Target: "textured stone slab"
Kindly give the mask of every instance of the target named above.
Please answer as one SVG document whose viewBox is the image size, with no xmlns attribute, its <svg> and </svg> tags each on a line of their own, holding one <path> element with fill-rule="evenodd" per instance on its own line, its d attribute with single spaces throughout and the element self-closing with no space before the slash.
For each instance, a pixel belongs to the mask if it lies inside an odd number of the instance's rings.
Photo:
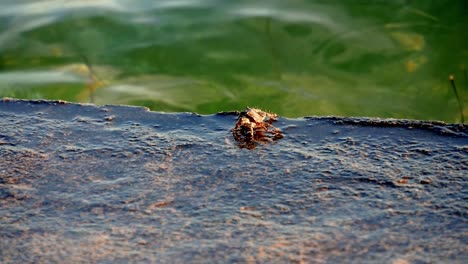
<svg viewBox="0 0 468 264">
<path fill-rule="evenodd" d="M 231 133 L 236 120 L 235 112 L 204 116 L 188 113 L 154 113 L 138 107 L 81 105 L 61 102 L 4 99 L 0 104 L 0 263 L 34 262 L 89 262 L 122 263 L 142 261 L 179 263 L 192 262 L 297 262 L 358 263 L 367 262 L 390 263 L 423 263 L 428 262 L 463 263 L 468 257 L 467 236 L 467 211 L 468 129 L 461 125 L 448 125 L 438 122 L 320 117 L 293 119 L 280 118 L 274 125 L 284 133 L 284 138 L 268 144 L 261 144 L 252 150 L 239 148 Z"/>
</svg>

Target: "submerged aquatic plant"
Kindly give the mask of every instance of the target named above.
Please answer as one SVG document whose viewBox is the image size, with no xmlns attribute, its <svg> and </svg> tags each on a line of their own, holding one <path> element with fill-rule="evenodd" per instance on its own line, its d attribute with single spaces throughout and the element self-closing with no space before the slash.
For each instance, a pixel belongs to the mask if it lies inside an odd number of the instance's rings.
<svg viewBox="0 0 468 264">
<path fill-rule="evenodd" d="M 83 62 L 87 69 L 89 82 L 88 81 L 89 99 L 91 103 L 95 103 L 94 97 L 94 93 L 96 89 L 99 78 L 95 72 L 88 58 L 84 54 L 80 54 L 80 56 L 83 61 Z"/>
<path fill-rule="evenodd" d="M 457 100 L 459 107 L 460 113 L 461 123 L 464 124 L 464 114 L 463 112 L 464 108 L 462 100 L 460 98 L 459 94 L 458 94 L 453 75 L 450 75 L 449 79 L 450 79 L 451 86 Z M 466 70 L 464 70 L 465 78 L 468 79 L 466 75 Z"/>
</svg>

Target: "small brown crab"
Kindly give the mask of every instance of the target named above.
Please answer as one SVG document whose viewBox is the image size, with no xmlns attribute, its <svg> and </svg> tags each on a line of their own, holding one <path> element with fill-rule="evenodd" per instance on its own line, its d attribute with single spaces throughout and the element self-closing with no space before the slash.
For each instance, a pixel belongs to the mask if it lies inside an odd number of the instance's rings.
<svg viewBox="0 0 468 264">
<path fill-rule="evenodd" d="M 240 113 L 235 126 L 232 130 L 232 133 L 235 140 L 238 141 L 240 146 L 248 148 L 254 148 L 257 142 L 268 142 L 277 140 L 283 137 L 280 130 L 274 127 L 272 124 L 276 120 L 278 116 L 276 114 L 263 111 L 259 109 L 251 108 L 247 108 L 246 110 Z"/>
</svg>

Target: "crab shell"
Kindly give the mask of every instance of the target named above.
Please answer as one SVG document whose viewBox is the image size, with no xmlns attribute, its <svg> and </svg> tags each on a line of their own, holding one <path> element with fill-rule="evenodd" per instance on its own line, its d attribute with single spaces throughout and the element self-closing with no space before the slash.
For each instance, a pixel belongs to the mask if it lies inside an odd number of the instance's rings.
<svg viewBox="0 0 468 264">
<path fill-rule="evenodd" d="M 258 109 L 252 108 L 247 108 L 247 110 L 242 112 L 240 115 L 239 119 L 244 117 L 248 118 L 251 122 L 258 124 L 260 124 L 264 122 L 268 122 L 270 123 L 274 120 L 276 119 L 277 115 L 275 114 L 271 114 Z M 266 120 L 267 116 L 269 118 Z"/>
</svg>

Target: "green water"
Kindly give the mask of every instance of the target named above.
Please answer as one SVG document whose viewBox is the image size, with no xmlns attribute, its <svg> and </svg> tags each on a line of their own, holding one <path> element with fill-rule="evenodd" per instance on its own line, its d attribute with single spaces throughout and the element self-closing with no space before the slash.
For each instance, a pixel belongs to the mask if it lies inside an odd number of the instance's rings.
<svg viewBox="0 0 468 264">
<path fill-rule="evenodd" d="M 28 0 L 19 1 L 2 0 L 0 4 L 0 97 L 59 99 L 100 104 L 126 104 L 146 106 L 156 111 L 190 111 L 207 114 L 223 111 L 240 110 L 248 106 L 259 107 L 289 117 L 326 115 L 387 117 L 461 122 L 461 112 L 448 78 L 454 75 L 465 118 L 468 114 L 468 79 L 466 75 L 468 60 L 468 0 L 410 1 L 399 0 L 391 1 L 197 1 L 181 0 L 159 1 L 103 0 L 90 1 Z"/>
</svg>

